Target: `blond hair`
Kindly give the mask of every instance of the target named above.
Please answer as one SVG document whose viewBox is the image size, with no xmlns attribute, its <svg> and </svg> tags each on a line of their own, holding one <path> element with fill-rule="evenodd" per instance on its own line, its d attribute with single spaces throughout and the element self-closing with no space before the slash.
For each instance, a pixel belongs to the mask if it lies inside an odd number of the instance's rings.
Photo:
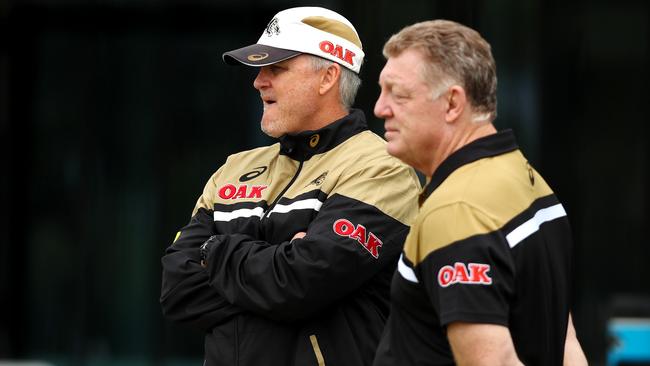
<svg viewBox="0 0 650 366">
<path fill-rule="evenodd" d="M 484 117 L 476 119 L 493 121 L 496 117 L 497 97 L 496 91 L 497 87 L 496 66 L 489 43 L 483 39 L 479 33 L 472 29 L 458 23 L 446 20 L 432 20 L 418 23 L 405 27 L 398 33 L 393 35 L 384 46 L 383 53 L 386 58 L 395 57 L 408 49 L 417 49 L 427 62 L 422 69 L 423 75 L 431 86 L 432 90 L 439 90 L 441 86 L 446 89 L 452 83 L 457 83 L 464 88 L 475 113 Z"/>
</svg>

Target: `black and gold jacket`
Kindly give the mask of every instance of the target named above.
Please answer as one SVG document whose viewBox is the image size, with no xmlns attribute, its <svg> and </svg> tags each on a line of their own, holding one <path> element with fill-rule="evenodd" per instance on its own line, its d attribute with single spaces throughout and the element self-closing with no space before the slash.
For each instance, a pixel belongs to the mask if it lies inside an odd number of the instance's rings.
<svg viewBox="0 0 650 366">
<path fill-rule="evenodd" d="M 366 365 L 371 363 L 388 313 L 390 280 L 411 222 L 417 213 L 418 181 L 414 171 L 386 153 L 384 140 L 367 129 L 363 112 L 354 109 L 349 115 L 320 130 L 285 136 L 276 144 L 232 155 L 209 180 L 195 207 L 190 223 L 183 228 L 162 259 L 163 271 L 161 302 L 164 314 L 171 319 L 195 325 L 206 331 L 205 348 L 206 365 Z M 207 250 L 207 264 L 204 269 L 200 264 L 199 247 L 211 236 Z M 303 238 L 291 240 L 297 232 L 307 232 Z"/>
</svg>

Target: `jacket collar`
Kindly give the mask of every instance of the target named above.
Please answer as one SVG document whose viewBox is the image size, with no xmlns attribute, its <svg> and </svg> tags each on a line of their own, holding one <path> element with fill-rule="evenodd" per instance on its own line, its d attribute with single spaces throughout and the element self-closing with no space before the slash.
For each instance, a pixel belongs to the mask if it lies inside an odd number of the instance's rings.
<svg viewBox="0 0 650 366">
<path fill-rule="evenodd" d="M 500 155 L 518 149 L 515 137 L 512 130 L 508 129 L 478 139 L 464 146 L 447 157 L 435 171 L 430 181 L 424 189 L 419 198 L 420 206 L 433 191 L 450 175 L 456 170 L 462 166 L 484 158 Z"/>
<path fill-rule="evenodd" d="M 368 129 L 364 114 L 361 110 L 355 109 L 351 109 L 350 114 L 318 130 L 306 131 L 291 135 L 285 135 L 279 138 L 280 144 L 280 155 L 286 155 L 295 160 L 303 161 L 308 160 L 314 155 L 323 153 L 332 149 L 351 137 L 359 133 Z"/>
</svg>

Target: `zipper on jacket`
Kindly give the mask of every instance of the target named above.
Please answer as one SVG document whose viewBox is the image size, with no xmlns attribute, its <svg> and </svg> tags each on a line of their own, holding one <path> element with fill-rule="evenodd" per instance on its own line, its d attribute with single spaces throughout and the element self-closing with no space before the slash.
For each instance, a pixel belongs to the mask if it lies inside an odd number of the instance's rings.
<svg viewBox="0 0 650 366">
<path fill-rule="evenodd" d="M 318 364 L 318 366 L 325 366 L 325 362 L 319 345 L 315 333 L 314 335 L 310 335 L 310 341 L 316 357 Z"/>
<path fill-rule="evenodd" d="M 296 180 L 301 171 L 304 162 L 300 161 L 298 168 L 296 172 L 293 177 L 287 185 L 280 193 L 268 208 L 267 210 L 261 218 L 262 219 L 263 219 L 269 215 L 273 208 L 291 186 Z"/>
</svg>

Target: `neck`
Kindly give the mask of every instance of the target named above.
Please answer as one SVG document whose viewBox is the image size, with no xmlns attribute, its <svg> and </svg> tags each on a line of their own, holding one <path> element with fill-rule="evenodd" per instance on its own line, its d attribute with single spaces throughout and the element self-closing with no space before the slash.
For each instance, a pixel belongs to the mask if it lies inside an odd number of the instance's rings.
<svg viewBox="0 0 650 366">
<path fill-rule="evenodd" d="M 432 159 L 427 166 L 427 170 L 423 172 L 429 180 L 441 164 L 452 154 L 463 147 L 480 138 L 496 133 L 497 131 L 492 122 L 486 122 L 476 123 L 468 121 L 467 122 L 452 126 L 451 128 L 443 138 L 438 146 L 434 151 Z"/>
<path fill-rule="evenodd" d="M 311 120 L 312 121 L 306 129 L 307 130 L 317 130 L 322 128 L 348 115 L 349 114 L 348 110 L 338 103 L 333 104 L 331 103 L 326 105 L 319 107 Z"/>
</svg>

